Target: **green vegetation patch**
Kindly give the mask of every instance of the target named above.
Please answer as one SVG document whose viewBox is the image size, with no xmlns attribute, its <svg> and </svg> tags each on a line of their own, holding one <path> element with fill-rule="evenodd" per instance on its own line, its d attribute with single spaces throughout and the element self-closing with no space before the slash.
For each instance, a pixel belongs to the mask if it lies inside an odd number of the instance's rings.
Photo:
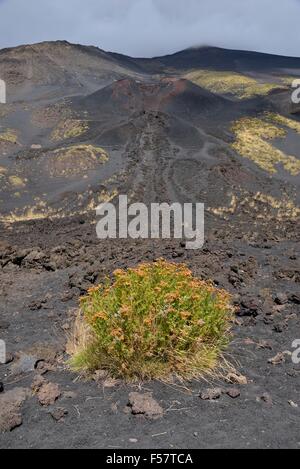
<svg viewBox="0 0 300 469">
<path fill-rule="evenodd" d="M 49 162 L 50 175 L 57 177 L 62 176 L 66 177 L 81 174 L 86 171 L 91 170 L 96 168 L 98 164 L 103 164 L 108 161 L 109 157 L 107 152 L 103 148 L 96 146 L 87 144 L 83 144 L 79 145 L 71 145 L 73 146 L 58 149 L 52 152 L 53 157 Z"/>
<path fill-rule="evenodd" d="M 106 279 L 102 284 L 89 290 L 88 295 L 81 299 L 82 316 L 74 329 L 74 334 L 69 341 L 68 351 L 72 355 L 71 366 L 74 370 L 85 371 L 106 370 L 111 376 L 133 380 L 157 378 L 167 379 L 175 375 L 181 379 L 198 377 L 204 373 L 211 373 L 220 365 L 222 354 L 229 342 L 231 325 L 234 313 L 229 292 L 215 288 L 212 283 L 195 278 L 185 265 L 172 263 L 161 259 L 153 263 L 143 263 L 132 269 L 115 271 L 113 280 Z"/>
<path fill-rule="evenodd" d="M 59 122 L 58 126 L 56 128 L 51 135 L 51 139 L 54 141 L 59 141 L 68 139 L 78 137 L 87 132 L 89 128 L 88 122 L 77 119 L 67 119 Z"/>
<path fill-rule="evenodd" d="M 274 83 L 261 83 L 254 79 L 238 73 L 233 72 L 204 70 L 197 70 L 187 74 L 185 78 L 197 85 L 205 88 L 214 93 L 223 94 L 231 94 L 240 99 L 249 99 L 258 96 L 268 95 L 273 90 L 281 88 L 285 88 L 285 86 Z"/>
<path fill-rule="evenodd" d="M 14 187 L 15 188 L 24 188 L 26 185 L 26 181 L 25 181 L 21 178 L 19 176 L 13 175 L 11 176 L 9 176 L 9 181 L 10 185 Z"/>
<path fill-rule="evenodd" d="M 277 164 L 282 164 L 284 169 L 292 175 L 295 176 L 300 173 L 300 160 L 293 156 L 287 155 L 282 151 L 273 146 L 269 141 L 275 138 L 283 138 L 287 136 L 287 131 L 281 127 L 278 127 L 278 124 L 288 127 L 300 133 L 300 124 L 296 121 L 294 121 L 278 114 L 265 113 L 261 118 L 245 117 L 235 122 L 232 128 L 237 140 L 231 146 L 235 151 L 244 157 L 248 158 L 258 165 L 262 169 L 272 174 L 277 173 Z"/>
<path fill-rule="evenodd" d="M 1 131 L 0 129 L 0 143 L 17 144 L 18 142 L 18 138 L 17 131 L 13 129 L 6 129 L 5 131 Z"/>
</svg>

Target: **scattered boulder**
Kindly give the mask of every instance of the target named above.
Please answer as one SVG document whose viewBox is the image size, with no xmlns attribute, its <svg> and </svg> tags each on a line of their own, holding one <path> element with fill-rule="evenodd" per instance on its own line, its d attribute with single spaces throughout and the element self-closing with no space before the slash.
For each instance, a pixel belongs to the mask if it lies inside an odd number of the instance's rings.
<svg viewBox="0 0 300 469">
<path fill-rule="evenodd" d="M 128 405 L 131 409 L 131 413 L 134 415 L 144 415 L 149 418 L 157 418 L 162 417 L 163 413 L 163 409 L 153 397 L 151 393 L 144 393 L 144 394 L 136 392 L 131 392 L 129 395 L 129 401 Z"/>
<path fill-rule="evenodd" d="M 11 431 L 22 424 L 22 420 L 21 407 L 24 402 L 30 393 L 28 389 L 24 388 L 16 388 L 12 390 L 7 392 L 0 395 L 0 433 Z"/>
<path fill-rule="evenodd" d="M 54 383 L 49 383 L 45 382 L 40 388 L 37 393 L 37 397 L 40 404 L 44 406 L 46 406 L 53 405 L 57 399 L 61 396 L 61 392 L 58 385 Z"/>
</svg>

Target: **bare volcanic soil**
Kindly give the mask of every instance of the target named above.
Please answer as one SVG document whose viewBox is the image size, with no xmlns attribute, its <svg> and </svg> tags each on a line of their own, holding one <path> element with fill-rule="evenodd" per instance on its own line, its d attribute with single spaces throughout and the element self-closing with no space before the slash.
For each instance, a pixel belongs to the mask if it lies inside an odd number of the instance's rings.
<svg viewBox="0 0 300 469">
<path fill-rule="evenodd" d="M 7 346 L 6 364 L 0 364 L 0 448 L 7 448 L 271 448 L 300 448 L 300 364 L 296 363 L 293 342 L 300 338 L 300 264 L 299 260 L 300 206 L 300 126 L 299 107 L 291 104 L 289 84 L 294 77 L 300 76 L 300 60 L 211 48 L 193 49 L 157 59 L 134 59 L 104 52 L 99 49 L 59 42 L 38 44 L 0 51 L 0 74 L 8 83 L 9 103 L 0 107 L 0 336 Z M 236 308 L 232 342 L 225 356 L 237 371 L 222 378 L 170 384 L 152 381 L 129 385 L 98 372 L 89 382 L 67 369 L 66 343 L 79 303 L 80 296 L 116 269 L 134 266 L 143 261 L 152 261 L 160 257 L 187 264 L 195 275 L 231 292 Z M 205 244 L 201 250 L 187 250 L 185 240 L 97 240 L 95 207 L 101 202 L 116 201 L 119 194 L 127 194 L 130 202 L 203 202 L 205 206 Z"/>
</svg>

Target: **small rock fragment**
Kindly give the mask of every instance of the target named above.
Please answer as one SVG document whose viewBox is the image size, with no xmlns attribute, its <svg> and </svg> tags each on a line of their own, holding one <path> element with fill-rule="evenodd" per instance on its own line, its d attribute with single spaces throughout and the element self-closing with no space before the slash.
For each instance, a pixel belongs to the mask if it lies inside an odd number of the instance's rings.
<svg viewBox="0 0 300 469">
<path fill-rule="evenodd" d="M 249 316 L 256 317 L 258 314 L 259 306 L 255 300 L 253 299 L 251 299 L 247 301 L 246 300 L 242 301 L 241 304 L 240 310 L 238 313 L 239 316 Z"/>
<path fill-rule="evenodd" d="M 258 345 L 259 348 L 264 349 L 272 350 L 273 347 L 270 341 L 266 340 L 260 340 L 257 345 Z"/>
<path fill-rule="evenodd" d="M 36 375 L 34 379 L 31 388 L 33 392 L 37 393 L 43 385 L 47 383 L 47 381 L 40 375 Z"/>
<path fill-rule="evenodd" d="M 66 409 L 58 407 L 59 408 L 54 409 L 54 410 L 49 412 L 53 419 L 58 422 L 63 420 L 65 416 L 69 415 L 68 414 L 68 411 Z"/>
<path fill-rule="evenodd" d="M 222 394 L 222 389 L 220 388 L 209 388 L 204 391 L 200 393 L 200 398 L 203 400 L 215 400 L 220 398 Z"/>
<path fill-rule="evenodd" d="M 57 384 L 53 383 L 46 383 L 42 385 L 37 394 L 38 399 L 41 405 L 46 406 L 53 405 L 58 398 L 60 397 L 61 393 Z"/>
<path fill-rule="evenodd" d="M 235 399 L 240 396 L 240 391 L 236 388 L 231 388 L 226 391 L 226 394 L 233 399 Z"/>
<path fill-rule="evenodd" d="M 273 406 L 273 401 L 272 396 L 268 393 L 264 393 L 260 398 L 260 400 L 271 406 L 272 404 Z"/>
<path fill-rule="evenodd" d="M 288 401 L 288 402 L 290 406 L 294 408 L 298 408 L 298 404 L 294 402 L 291 400 Z"/>
<path fill-rule="evenodd" d="M 286 321 L 282 321 L 277 323 L 276 323 L 273 328 L 274 331 L 278 333 L 281 333 L 288 328 L 288 325 Z"/>
<path fill-rule="evenodd" d="M 272 358 L 269 359 L 268 362 L 269 363 L 273 365 L 277 365 L 285 363 L 286 359 L 286 355 L 287 355 L 291 356 L 291 352 L 287 351 L 283 352 L 280 352 Z"/>
<path fill-rule="evenodd" d="M 50 371 L 55 371 L 55 366 L 49 363 L 43 361 L 39 361 L 36 366 L 36 371 L 41 375 L 43 375 L 49 372 Z"/>
<path fill-rule="evenodd" d="M 295 304 L 298 304 L 299 306 L 300 302 L 300 294 L 291 294 L 288 299 L 289 299 L 289 301 Z"/>
<path fill-rule="evenodd" d="M 129 401 L 128 406 L 131 407 L 131 411 L 134 416 L 140 414 L 144 415 L 149 418 L 160 418 L 163 414 L 163 409 L 153 397 L 151 393 L 147 393 L 143 394 L 136 392 L 131 392 L 129 395 Z"/>
<path fill-rule="evenodd" d="M 248 381 L 246 377 L 240 374 L 234 372 L 230 372 L 227 376 L 226 379 L 229 383 L 234 384 L 244 385 L 248 384 Z"/>
<path fill-rule="evenodd" d="M 280 305 L 284 305 L 288 302 L 288 298 L 286 294 L 282 293 L 278 293 L 275 297 L 274 300 L 276 304 Z"/>
<path fill-rule="evenodd" d="M 70 391 L 66 391 L 63 393 L 63 397 L 67 399 L 73 399 L 77 397 L 77 394 L 74 392 Z"/>
</svg>

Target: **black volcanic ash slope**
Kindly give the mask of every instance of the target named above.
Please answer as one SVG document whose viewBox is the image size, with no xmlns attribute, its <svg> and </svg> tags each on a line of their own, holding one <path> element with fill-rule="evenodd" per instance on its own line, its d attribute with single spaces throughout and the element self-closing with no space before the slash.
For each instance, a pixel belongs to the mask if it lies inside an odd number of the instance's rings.
<svg viewBox="0 0 300 469">
<path fill-rule="evenodd" d="M 0 76 L 7 80 L 9 104 L 0 106 L 0 143 L 1 213 L 2 221 L 10 224 L 16 221 L 93 214 L 93 209 L 100 200 L 109 200 L 122 192 L 130 193 L 131 199 L 153 201 L 204 201 L 208 212 L 216 221 L 239 216 L 239 223 L 265 211 L 276 216 L 284 212 L 284 204 L 290 207 L 286 212 L 297 218 L 299 202 L 296 195 L 299 188 L 299 175 L 289 173 L 279 165 L 273 175 L 247 155 L 241 155 L 231 147 L 237 137 L 231 127 L 244 118 L 261 119 L 265 111 L 292 119 L 292 127 L 298 123 L 297 107 L 291 105 L 289 82 L 300 73 L 300 60 L 238 51 L 228 51 L 214 48 L 190 49 L 164 58 L 148 59 L 134 59 L 116 54 L 107 53 L 96 48 L 57 42 L 0 50 Z M 270 152 L 281 150 L 284 156 L 299 158 L 297 142 L 300 137 L 296 130 L 279 123 L 278 129 L 286 129 L 286 138 L 270 142 Z M 243 133 L 241 139 L 250 137 Z M 257 144 L 266 145 L 262 139 Z"/>
</svg>

